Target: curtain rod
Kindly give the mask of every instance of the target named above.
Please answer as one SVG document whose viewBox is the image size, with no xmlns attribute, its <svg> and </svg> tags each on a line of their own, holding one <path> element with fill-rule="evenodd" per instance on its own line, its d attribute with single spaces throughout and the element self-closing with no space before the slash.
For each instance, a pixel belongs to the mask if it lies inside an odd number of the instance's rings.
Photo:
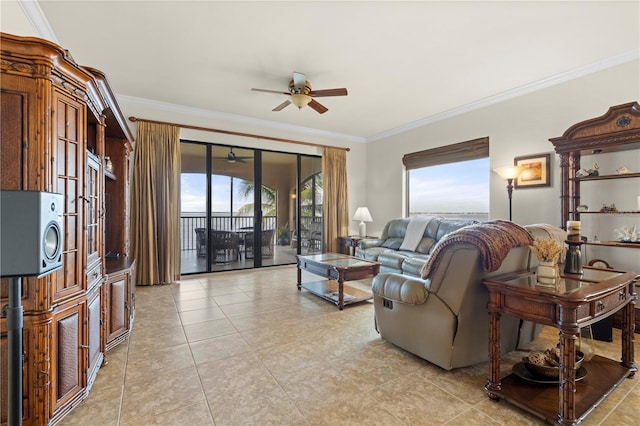
<svg viewBox="0 0 640 426">
<path fill-rule="evenodd" d="M 130 115 L 129 120 L 133 122 L 146 122 L 160 124 L 166 124 L 175 126 L 186 129 L 200 130 L 203 131 L 219 133 L 236 136 L 248 137 L 281 142 L 325 148 L 330 148 L 341 149 L 346 151 L 350 151 L 350 148 L 346 147 L 339 147 L 314 143 L 288 139 L 267 136 L 254 134 L 231 131 L 224 130 L 183 124 L 168 122 L 152 120 L 140 118 Z"/>
</svg>

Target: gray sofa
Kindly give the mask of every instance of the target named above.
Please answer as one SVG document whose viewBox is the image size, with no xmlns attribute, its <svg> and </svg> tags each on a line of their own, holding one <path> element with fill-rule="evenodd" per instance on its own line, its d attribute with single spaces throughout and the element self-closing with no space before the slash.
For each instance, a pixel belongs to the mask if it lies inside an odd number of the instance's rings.
<svg viewBox="0 0 640 426">
<path fill-rule="evenodd" d="M 478 222 L 471 220 L 463 220 L 445 219 L 441 217 L 427 217 L 428 222 L 424 230 L 421 240 L 414 250 L 404 250 L 400 249 L 407 233 L 407 229 L 411 220 L 410 218 L 391 219 L 383 229 L 381 237 L 377 239 L 364 239 L 359 241 L 355 251 L 355 256 L 365 259 L 377 261 L 381 264 L 380 269 L 381 273 L 395 272 L 410 276 L 419 277 L 422 269 L 435 245 L 442 237 L 457 229 Z"/>
<path fill-rule="evenodd" d="M 373 279 L 372 286 L 376 327 L 382 338 L 447 370 L 476 364 L 488 360 L 488 291 L 481 281 L 487 277 L 532 268 L 538 264 L 527 244 L 510 248 L 500 262 L 494 260 L 496 270 L 486 271 L 486 251 L 458 237 L 469 230 L 487 227 L 490 223 L 468 227 L 442 238 L 429 251 L 438 255 L 432 261 L 425 277 L 383 271 Z M 540 331 L 541 326 L 503 314 L 501 318 L 501 352 L 506 353 L 534 339 Z M 521 237 L 528 235 L 531 241 L 535 238 L 550 237 L 563 242 L 566 238 L 563 230 L 550 225 L 529 225 L 518 231 Z"/>
</svg>

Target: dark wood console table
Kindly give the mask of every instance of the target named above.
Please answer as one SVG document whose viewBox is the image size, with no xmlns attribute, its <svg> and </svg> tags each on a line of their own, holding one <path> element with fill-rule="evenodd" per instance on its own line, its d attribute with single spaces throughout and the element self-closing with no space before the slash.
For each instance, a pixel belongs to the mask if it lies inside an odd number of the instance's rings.
<svg viewBox="0 0 640 426">
<path fill-rule="evenodd" d="M 635 273 L 586 267 L 582 275 L 564 275 L 559 279 L 557 288 L 538 285 L 535 274 L 531 271 L 488 278 L 483 281 L 489 290 L 489 354 L 490 364 L 489 379 L 485 388 L 489 397 L 495 400 L 503 399 L 553 424 L 566 425 L 575 425 L 585 418 L 624 378 L 631 378 L 637 370 L 634 363 L 633 331 L 634 327 L 635 284 L 640 278 Z M 559 329 L 561 355 L 559 389 L 528 383 L 512 374 L 500 380 L 500 317 L 503 313 L 545 325 L 555 326 Z M 577 336 L 581 328 L 613 314 L 622 309 L 622 362 L 616 361 L 597 355 L 584 365 L 588 372 L 584 380 L 576 382 L 575 355 Z"/>
</svg>

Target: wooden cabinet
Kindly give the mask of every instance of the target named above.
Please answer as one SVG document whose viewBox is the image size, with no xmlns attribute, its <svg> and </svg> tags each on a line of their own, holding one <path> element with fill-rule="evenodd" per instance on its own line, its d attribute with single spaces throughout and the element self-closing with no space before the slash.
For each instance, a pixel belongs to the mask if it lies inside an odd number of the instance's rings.
<svg viewBox="0 0 640 426">
<path fill-rule="evenodd" d="M 640 228 L 640 207 L 638 203 L 640 179 L 640 106 L 637 101 L 612 107 L 602 116 L 580 122 L 572 126 L 560 137 L 550 139 L 560 157 L 561 177 L 561 222 L 564 227 L 568 220 L 581 221 L 581 234 L 586 238 L 583 249 L 592 259 L 603 259 L 613 267 L 640 273 L 640 242 L 625 242 L 618 239 L 615 230 L 623 226 Z M 636 330 L 640 330 L 640 315 L 636 315 Z M 604 208 L 613 204 L 617 205 L 615 211 Z M 622 174 L 618 170 L 622 165 L 628 169 Z M 594 163 L 600 163 L 600 167 L 596 169 Z M 583 170 L 592 170 L 590 175 Z"/>
<path fill-rule="evenodd" d="M 64 195 L 63 230 L 63 268 L 40 278 L 23 278 L 21 301 L 24 310 L 23 329 L 23 425 L 55 424 L 85 398 L 103 362 L 108 334 L 111 347 L 127 337 L 132 323 L 134 287 L 130 277 L 134 274 L 132 261 L 121 293 L 112 298 L 115 289 L 105 286 L 105 257 L 106 249 L 128 255 L 128 167 L 133 138 L 104 75 L 95 69 L 79 66 L 64 49 L 48 41 L 0 33 L 1 50 L 0 107 L 0 188 L 4 190 L 26 190 L 56 192 Z M 0 374 L 0 424 L 7 424 L 7 374 Z M 2 317 L 0 321 L 0 372 L 7 366 L 7 349 L 6 319 Z M 104 157 L 110 155 L 120 167 L 120 176 L 113 175 L 112 184 L 105 185 Z M 108 312 L 123 312 L 122 325 L 117 332 L 106 325 Z M 7 303 L 9 280 L 0 280 L 0 307 Z M 105 190 L 108 186 L 109 199 L 119 199 L 117 208 L 109 211 Z M 107 223 L 117 239 L 107 236 Z"/>
</svg>

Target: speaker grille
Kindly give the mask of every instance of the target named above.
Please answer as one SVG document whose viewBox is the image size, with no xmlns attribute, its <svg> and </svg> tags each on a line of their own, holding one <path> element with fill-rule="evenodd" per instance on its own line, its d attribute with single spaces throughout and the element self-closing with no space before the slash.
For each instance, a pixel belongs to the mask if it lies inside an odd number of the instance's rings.
<svg viewBox="0 0 640 426">
<path fill-rule="evenodd" d="M 60 232 L 59 228 L 55 222 L 50 222 L 47 226 L 45 233 L 44 240 L 44 250 L 46 257 L 50 260 L 54 260 L 57 256 L 61 250 L 60 236 Z"/>
</svg>

